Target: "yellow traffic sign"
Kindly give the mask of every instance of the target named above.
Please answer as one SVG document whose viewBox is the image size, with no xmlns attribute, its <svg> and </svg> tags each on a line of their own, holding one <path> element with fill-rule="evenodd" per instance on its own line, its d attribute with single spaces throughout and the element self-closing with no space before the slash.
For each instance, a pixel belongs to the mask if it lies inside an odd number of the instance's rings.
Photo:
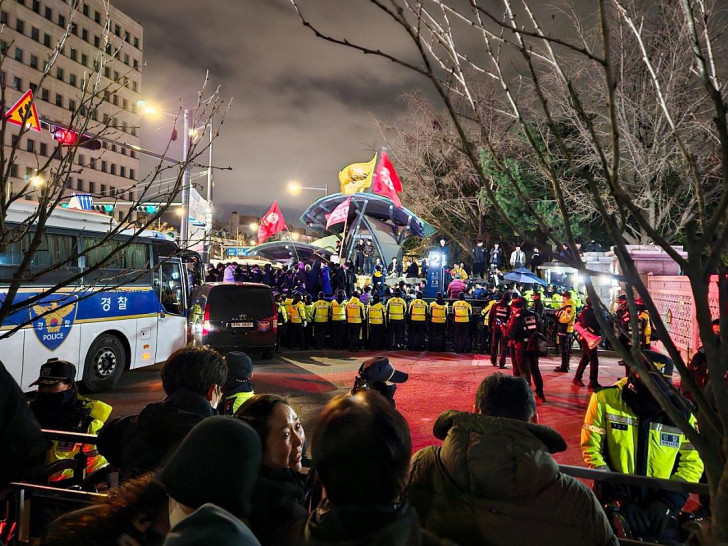
<svg viewBox="0 0 728 546">
<path fill-rule="evenodd" d="M 20 126 L 25 126 L 38 132 L 42 132 L 39 119 L 33 99 L 32 91 L 29 89 L 12 107 L 5 115 L 8 123 L 14 124 Z"/>
</svg>

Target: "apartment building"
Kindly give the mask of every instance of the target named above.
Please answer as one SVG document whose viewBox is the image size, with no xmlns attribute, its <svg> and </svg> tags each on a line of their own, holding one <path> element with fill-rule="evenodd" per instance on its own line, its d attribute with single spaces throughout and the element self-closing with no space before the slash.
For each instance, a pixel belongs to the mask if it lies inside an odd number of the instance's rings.
<svg viewBox="0 0 728 546">
<path fill-rule="evenodd" d="M 136 153 L 119 144 L 139 145 L 139 118 L 137 106 L 142 88 L 143 29 L 140 24 L 112 6 L 107 11 L 103 0 L 80 0 L 75 12 L 71 12 L 72 0 L 5 0 L 0 3 L 0 21 L 4 26 L 0 39 L 0 46 L 6 55 L 1 69 L 6 91 L 6 110 L 29 89 L 33 91 L 37 112 L 41 120 L 62 127 L 68 127 L 73 115 L 89 118 L 88 132 L 98 134 L 101 130 L 106 139 L 99 150 L 79 148 L 72 171 L 66 182 L 66 194 L 87 193 L 93 195 L 95 201 L 134 200 L 133 186 L 140 180 L 139 159 Z M 11 173 L 11 183 L 16 188 L 35 173 L 54 151 L 56 144 L 49 130 L 44 129 L 42 133 L 30 132 L 24 137 Z M 83 91 L 85 83 L 98 77 L 98 90 L 97 108 L 86 108 Z M 59 55 L 52 63 L 49 75 L 41 82 L 44 69 L 51 60 L 55 47 L 68 28 L 69 33 Z M 2 144 L 9 147 L 17 137 L 19 128 L 9 125 Z M 112 213 L 120 218 L 124 212 L 119 208 Z"/>
</svg>

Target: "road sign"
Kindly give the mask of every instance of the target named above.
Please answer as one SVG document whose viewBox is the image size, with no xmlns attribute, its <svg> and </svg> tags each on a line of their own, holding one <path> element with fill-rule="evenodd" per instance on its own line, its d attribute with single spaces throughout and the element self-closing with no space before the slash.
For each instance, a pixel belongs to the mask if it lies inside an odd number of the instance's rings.
<svg viewBox="0 0 728 546">
<path fill-rule="evenodd" d="M 12 107 L 5 115 L 7 122 L 21 127 L 25 125 L 29 128 L 38 132 L 42 132 L 39 119 L 33 99 L 32 91 L 29 89 Z"/>
</svg>

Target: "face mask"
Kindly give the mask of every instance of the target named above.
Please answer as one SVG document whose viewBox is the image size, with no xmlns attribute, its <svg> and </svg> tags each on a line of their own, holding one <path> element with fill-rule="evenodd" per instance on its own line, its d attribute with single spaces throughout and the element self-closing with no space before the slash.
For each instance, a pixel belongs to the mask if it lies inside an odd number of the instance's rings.
<svg viewBox="0 0 728 546">
<path fill-rule="evenodd" d="M 36 396 L 37 403 L 46 408 L 58 408 L 67 404 L 73 400 L 75 396 L 74 390 L 71 388 L 64 391 L 55 393 L 51 392 L 38 392 Z"/>
</svg>

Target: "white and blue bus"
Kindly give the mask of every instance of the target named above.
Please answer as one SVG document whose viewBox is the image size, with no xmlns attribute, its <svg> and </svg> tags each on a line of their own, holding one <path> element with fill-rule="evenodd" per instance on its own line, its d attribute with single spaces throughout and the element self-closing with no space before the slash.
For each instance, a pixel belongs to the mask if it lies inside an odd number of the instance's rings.
<svg viewBox="0 0 728 546">
<path fill-rule="evenodd" d="M 48 219 L 41 244 L 34 254 L 28 274 L 35 279 L 22 284 L 14 300 L 20 302 L 55 287 L 61 282 L 86 271 L 77 281 L 55 291 L 9 316 L 0 327 L 4 332 L 23 326 L 0 341 L 0 359 L 25 392 L 38 377 L 40 366 L 53 356 L 77 365 L 78 377 L 91 392 L 106 390 L 114 386 L 125 369 L 133 369 L 165 360 L 172 352 L 186 344 L 187 336 L 186 324 L 188 288 L 188 270 L 180 257 L 171 257 L 177 251 L 174 242 L 160 233 L 146 231 L 132 240 L 133 230 L 123 230 L 108 238 L 113 222 L 108 216 L 95 212 L 58 208 Z M 0 302 L 6 297 L 9 285 L 18 269 L 30 239 L 30 234 L 0 249 Z M 19 224 L 33 213 L 37 203 L 24 202 L 11 205 L 5 225 Z M 111 252 L 115 252 L 113 260 L 94 270 Z M 38 277 L 35 273 L 45 271 L 55 264 L 64 264 Z M 108 241 L 89 251 L 106 237 Z M 123 249 L 115 248 L 128 242 Z"/>
</svg>

